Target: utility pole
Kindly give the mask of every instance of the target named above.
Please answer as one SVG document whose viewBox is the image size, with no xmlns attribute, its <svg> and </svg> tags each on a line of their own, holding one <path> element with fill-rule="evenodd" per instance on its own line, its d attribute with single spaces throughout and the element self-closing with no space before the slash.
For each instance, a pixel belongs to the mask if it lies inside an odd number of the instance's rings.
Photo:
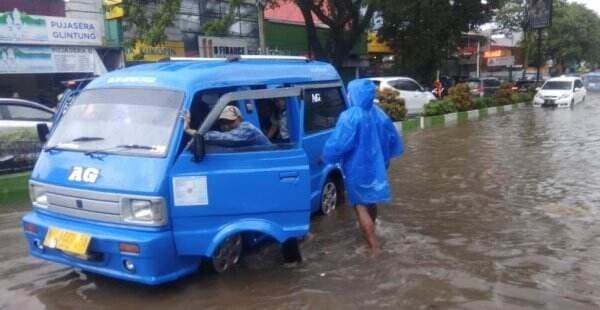
<svg viewBox="0 0 600 310">
<path fill-rule="evenodd" d="M 542 48 L 542 31 L 541 27 L 538 31 L 537 51 L 537 67 L 536 84 L 539 85 L 541 76 L 541 68 L 542 56 L 541 52 Z"/>
<path fill-rule="evenodd" d="M 477 58 L 477 78 L 480 78 L 480 65 L 481 51 L 481 47 L 480 38 L 477 38 L 477 55 L 476 60 Z"/>
<path fill-rule="evenodd" d="M 266 43 L 265 39 L 264 18 L 264 0 L 257 0 L 256 2 L 258 13 L 258 20 L 259 42 L 259 50 L 260 50 L 259 54 L 266 54 Z"/>
</svg>

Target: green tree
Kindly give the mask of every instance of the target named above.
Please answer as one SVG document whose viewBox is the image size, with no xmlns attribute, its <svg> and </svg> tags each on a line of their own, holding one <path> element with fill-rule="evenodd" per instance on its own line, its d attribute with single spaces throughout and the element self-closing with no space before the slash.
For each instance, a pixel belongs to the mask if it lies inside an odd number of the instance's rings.
<svg viewBox="0 0 600 310">
<path fill-rule="evenodd" d="M 225 36 L 229 34 L 229 29 L 235 20 L 235 15 L 242 1 L 240 0 L 229 0 L 229 7 L 227 12 L 224 16 L 219 19 L 212 20 L 205 23 L 202 28 L 204 34 L 209 35 L 214 35 Z"/>
<path fill-rule="evenodd" d="M 322 59 L 329 60 L 336 68 L 341 68 L 343 63 L 347 60 L 353 49 L 360 40 L 369 26 L 374 13 L 378 9 L 380 0 L 270 0 L 267 4 L 276 6 L 280 2 L 291 1 L 295 3 L 301 11 L 305 21 L 308 46 L 309 51 L 318 59 Z M 321 42 L 317 35 L 317 28 L 316 24 L 319 21 L 328 26 L 329 30 L 327 38 L 325 42 Z M 318 21 L 313 17 L 317 17 Z"/>
<path fill-rule="evenodd" d="M 600 17 L 595 12 L 580 4 L 563 1 L 555 1 L 553 21 L 552 27 L 547 30 L 544 41 L 544 54 L 547 59 L 553 59 L 563 73 L 568 66 L 577 66 L 584 62 L 595 64 L 600 64 Z"/>
<path fill-rule="evenodd" d="M 174 18 L 179 12 L 181 4 L 181 0 L 128 0 L 124 2 L 125 17 L 124 20 L 124 30 L 131 33 L 132 37 L 126 44 L 133 47 L 138 42 L 142 42 L 149 45 L 157 45 L 163 42 L 167 39 L 165 32 L 166 28 L 173 25 Z"/>
<path fill-rule="evenodd" d="M 480 25 L 490 20 L 494 9 L 500 8 L 502 0 L 490 0 L 486 1 L 476 0 L 426 0 L 422 1 L 404 0 L 382 0 L 382 10 L 384 21 L 384 25 L 378 32 L 379 37 L 393 48 L 400 62 L 398 67 L 402 73 L 422 80 L 431 80 L 434 76 L 435 72 L 447 58 L 455 53 L 464 33 L 475 30 Z"/>
</svg>

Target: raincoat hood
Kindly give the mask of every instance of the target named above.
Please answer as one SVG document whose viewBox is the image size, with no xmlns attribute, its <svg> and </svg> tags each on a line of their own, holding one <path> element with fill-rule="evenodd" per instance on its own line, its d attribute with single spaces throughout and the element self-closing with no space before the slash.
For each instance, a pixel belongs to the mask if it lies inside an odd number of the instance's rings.
<svg viewBox="0 0 600 310">
<path fill-rule="evenodd" d="M 328 139 L 323 149 L 323 159 L 330 164 L 341 163 L 347 192 L 352 204 L 369 204 L 390 201 L 391 197 L 390 188 L 386 169 L 391 159 L 403 154 L 403 145 L 398 132 L 388 116 L 378 107 L 373 105 L 375 94 L 375 84 L 369 80 L 356 80 L 349 83 L 348 88 L 351 106 L 340 115 L 334 131 Z"/>
<path fill-rule="evenodd" d="M 352 80 L 348 85 L 348 95 L 352 106 L 357 106 L 363 109 L 367 110 L 372 108 L 376 93 L 376 87 L 374 83 L 370 80 L 364 79 Z"/>
</svg>

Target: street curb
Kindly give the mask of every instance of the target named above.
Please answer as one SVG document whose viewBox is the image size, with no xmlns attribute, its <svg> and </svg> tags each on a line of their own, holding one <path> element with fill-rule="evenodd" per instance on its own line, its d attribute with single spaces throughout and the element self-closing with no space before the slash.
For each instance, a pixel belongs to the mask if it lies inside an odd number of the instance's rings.
<svg viewBox="0 0 600 310">
<path fill-rule="evenodd" d="M 492 115 L 500 114 L 515 111 L 527 106 L 526 102 L 516 103 L 516 104 L 501 106 L 487 108 L 462 112 L 451 113 L 442 115 L 412 118 L 399 122 L 394 123 L 395 127 L 401 132 L 407 132 L 415 129 L 438 128 L 450 125 L 460 124 L 475 120 L 480 120 Z"/>
</svg>

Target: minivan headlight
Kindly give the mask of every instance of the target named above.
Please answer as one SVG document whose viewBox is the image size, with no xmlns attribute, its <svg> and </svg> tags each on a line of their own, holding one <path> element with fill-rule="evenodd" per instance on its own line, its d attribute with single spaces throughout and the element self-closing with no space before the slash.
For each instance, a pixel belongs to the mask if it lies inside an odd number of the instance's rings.
<svg viewBox="0 0 600 310">
<path fill-rule="evenodd" d="M 30 198 L 33 206 L 35 207 L 46 208 L 48 207 L 48 200 L 46 190 L 43 186 L 38 185 L 34 184 L 30 184 L 29 189 Z"/>
<path fill-rule="evenodd" d="M 164 224 L 166 219 L 165 208 L 165 203 L 161 200 L 129 199 L 123 202 L 123 219 L 125 222 L 139 224 L 150 225 L 155 226 Z"/>
</svg>

